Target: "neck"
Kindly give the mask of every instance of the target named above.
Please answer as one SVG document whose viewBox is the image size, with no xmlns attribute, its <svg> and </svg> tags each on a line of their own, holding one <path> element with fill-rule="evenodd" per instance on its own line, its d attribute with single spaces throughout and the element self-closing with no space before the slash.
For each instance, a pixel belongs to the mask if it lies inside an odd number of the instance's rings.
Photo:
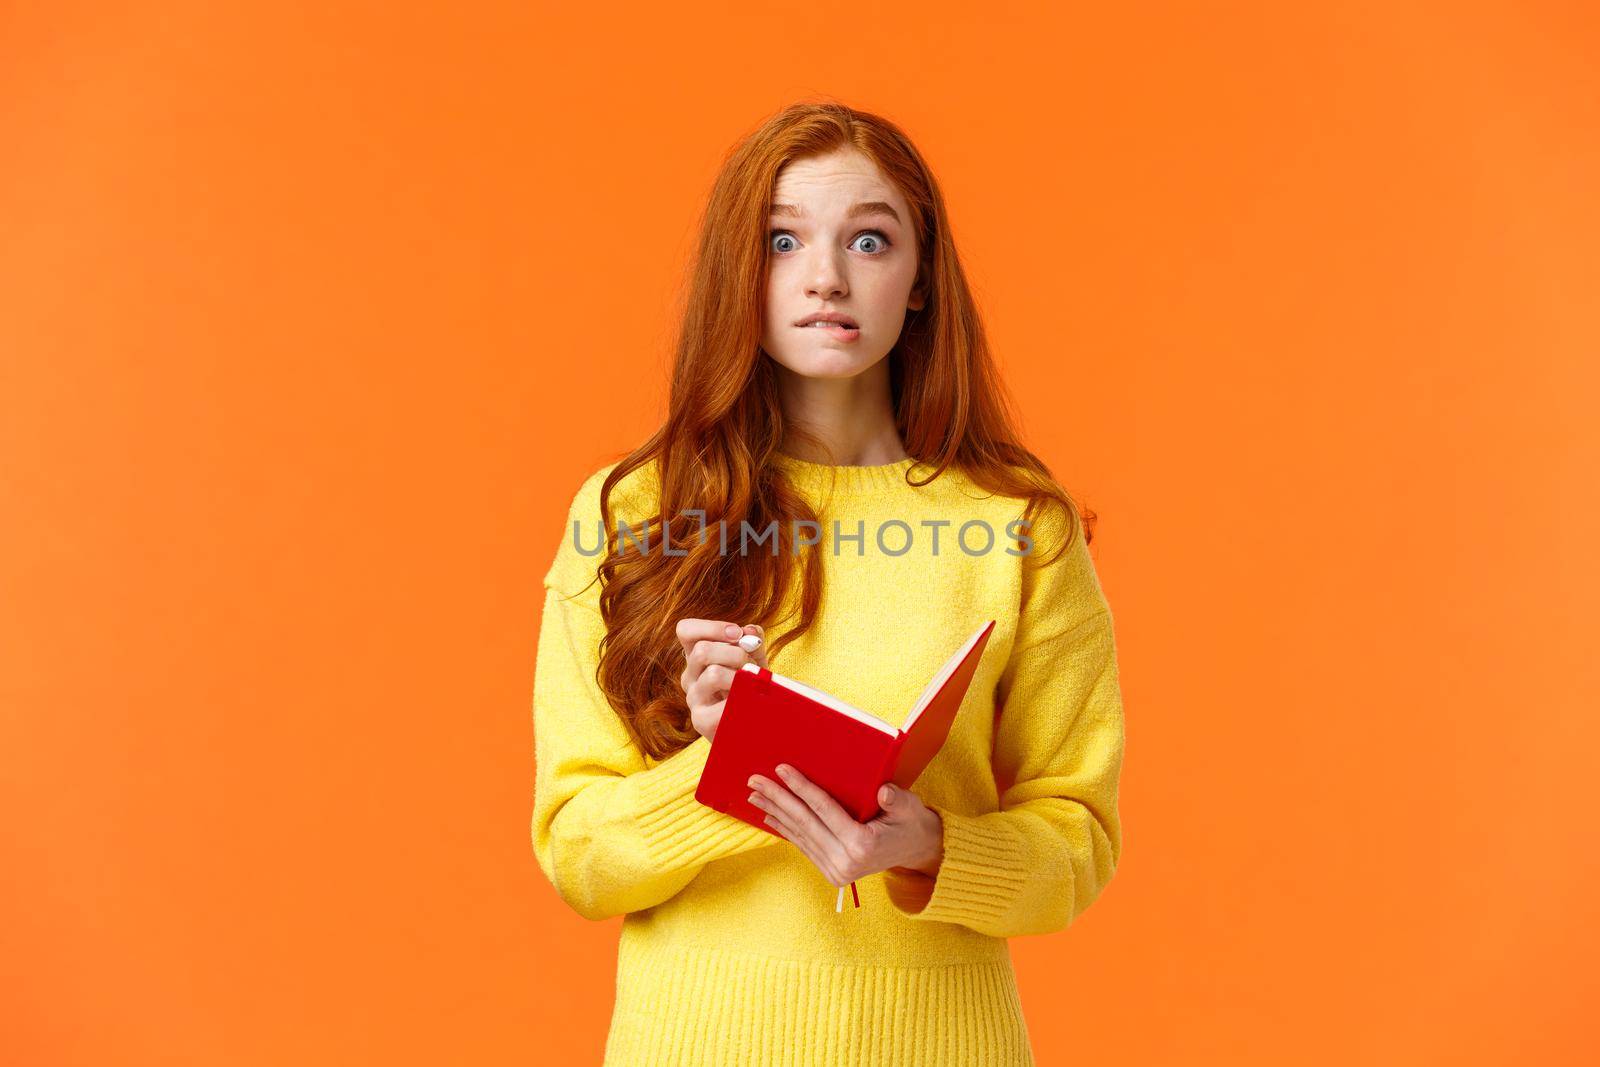
<svg viewBox="0 0 1600 1067">
<path fill-rule="evenodd" d="M 786 433 L 779 451 L 806 461 L 834 465 L 862 466 L 892 463 L 908 457 L 894 423 L 889 376 L 889 361 L 885 357 L 866 370 L 851 377 L 836 378 L 803 376 L 779 365 L 780 394 L 786 422 L 806 434 Z"/>
</svg>

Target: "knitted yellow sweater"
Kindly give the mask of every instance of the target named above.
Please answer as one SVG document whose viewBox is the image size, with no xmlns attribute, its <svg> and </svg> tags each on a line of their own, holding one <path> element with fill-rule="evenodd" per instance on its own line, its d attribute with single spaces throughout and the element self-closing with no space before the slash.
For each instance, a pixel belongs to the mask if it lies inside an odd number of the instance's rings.
<svg viewBox="0 0 1600 1067">
<path fill-rule="evenodd" d="M 1122 854 L 1118 796 L 1124 733 L 1112 616 L 1081 534 L 1058 562 L 1040 567 L 1061 527 L 1040 517 L 1031 554 L 1019 554 L 1015 531 L 1024 500 L 990 495 L 954 469 L 921 488 L 905 483 L 932 470 L 909 459 L 879 466 L 831 467 L 780 455 L 778 465 L 819 510 L 825 587 L 820 614 L 809 632 L 778 652 L 769 665 L 899 726 L 940 664 L 986 619 L 998 620 L 949 738 L 912 790 L 943 819 L 943 857 L 936 878 L 896 869 L 859 880 L 860 906 L 835 911 L 837 890 L 794 844 L 698 803 L 693 795 L 712 743 L 702 738 L 659 762 L 642 755 L 595 683 L 600 639 L 599 582 L 580 594 L 599 560 L 599 484 L 614 464 L 593 473 L 578 490 L 547 576 L 533 695 L 537 761 L 531 835 L 537 861 L 563 900 L 591 920 L 624 915 L 605 1064 L 630 1065 L 1022 1065 L 1034 1062 L 1005 938 L 1063 930 L 1103 891 Z M 653 468 L 632 471 L 613 497 L 613 520 L 641 525 L 652 512 Z M 739 531 L 729 527 L 727 552 L 739 553 Z M 744 552 L 772 551 L 770 539 Z"/>
</svg>

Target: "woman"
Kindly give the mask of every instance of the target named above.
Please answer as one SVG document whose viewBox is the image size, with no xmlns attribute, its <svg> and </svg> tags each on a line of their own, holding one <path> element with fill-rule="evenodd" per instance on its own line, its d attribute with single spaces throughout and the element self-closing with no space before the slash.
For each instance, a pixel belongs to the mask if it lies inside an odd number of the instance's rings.
<svg viewBox="0 0 1600 1067">
<path fill-rule="evenodd" d="M 606 1064 L 1028 1064 L 1034 1062 L 1005 938 L 1062 930 L 1102 892 L 1122 853 L 1117 797 L 1124 735 L 1112 618 L 1087 550 L 1093 523 L 1014 434 L 933 175 L 903 133 L 884 119 L 835 104 L 790 106 L 756 130 L 727 159 L 710 197 L 680 333 L 666 423 L 634 453 L 593 473 L 577 491 L 550 571 L 536 663 L 534 853 L 562 899 L 591 920 L 624 915 Z M 909 790 L 883 785 L 880 816 L 862 824 L 789 767 L 750 783 L 772 833 L 698 803 L 694 796 L 735 670 L 753 660 L 900 724 L 943 661 L 989 618 L 997 622 L 946 743 Z M 836 911 L 836 887 L 858 882 L 859 906 Z M 753 654 L 738 643 L 747 633 L 767 639 Z"/>
</svg>

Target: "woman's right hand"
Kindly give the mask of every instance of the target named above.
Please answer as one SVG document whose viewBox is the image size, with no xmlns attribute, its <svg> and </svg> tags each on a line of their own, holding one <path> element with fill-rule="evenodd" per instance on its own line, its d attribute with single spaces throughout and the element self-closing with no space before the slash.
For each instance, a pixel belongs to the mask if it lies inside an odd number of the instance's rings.
<svg viewBox="0 0 1600 1067">
<path fill-rule="evenodd" d="M 753 662 L 767 668 L 766 648 L 763 627 L 750 623 L 742 627 L 720 620 L 685 618 L 677 621 L 676 632 L 685 652 L 686 664 L 680 682 L 685 692 L 693 726 L 703 736 L 713 741 L 736 671 L 745 664 Z M 761 636 L 764 643 L 753 653 L 746 653 L 737 642 L 747 634 Z"/>
</svg>

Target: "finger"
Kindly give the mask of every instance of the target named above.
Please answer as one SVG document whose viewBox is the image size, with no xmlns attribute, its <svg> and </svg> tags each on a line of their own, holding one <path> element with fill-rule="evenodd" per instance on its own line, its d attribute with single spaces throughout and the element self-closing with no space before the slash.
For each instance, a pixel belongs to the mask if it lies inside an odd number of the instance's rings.
<svg viewBox="0 0 1600 1067">
<path fill-rule="evenodd" d="M 730 692 L 734 673 L 731 668 L 718 664 L 712 664 L 704 669 L 685 692 L 689 703 L 702 705 L 714 703 L 720 698 L 725 698 Z"/>
<path fill-rule="evenodd" d="M 713 664 L 722 664 L 726 667 L 741 667 L 746 659 L 743 649 L 724 641 L 696 641 L 683 659 L 683 673 L 678 674 L 678 685 L 682 685 L 685 693 L 706 668 Z"/>
<path fill-rule="evenodd" d="M 717 724 L 720 729 L 720 720 L 726 704 L 726 699 L 719 700 L 714 703 L 703 706 L 702 714 L 704 718 Z"/>
<path fill-rule="evenodd" d="M 768 800 L 771 809 L 807 839 L 817 854 L 827 857 L 841 869 L 846 852 L 843 844 L 827 825 L 823 823 L 810 806 L 782 784 L 757 774 L 754 787 Z"/>
<path fill-rule="evenodd" d="M 678 683 L 686 692 L 707 664 L 725 664 L 731 667 L 740 667 L 753 659 L 739 645 L 739 637 L 703 638 L 690 643 L 683 654 L 683 672 L 678 675 Z M 763 668 L 766 664 L 766 653 L 759 653 L 754 658 Z"/>
<path fill-rule="evenodd" d="M 765 813 L 762 822 L 773 829 L 797 848 L 808 861 L 822 870 L 817 858 L 810 846 L 789 824 L 780 818 L 770 813 Z"/>
<path fill-rule="evenodd" d="M 887 781 L 880 788 L 876 798 L 882 811 L 880 815 L 872 821 L 883 823 L 901 823 L 915 817 L 919 808 L 924 806 L 916 794 Z"/>
<path fill-rule="evenodd" d="M 841 872 L 829 860 L 824 851 L 820 849 L 815 841 L 780 815 L 768 811 L 763 820 L 767 825 L 771 826 L 797 847 L 808 860 L 835 885 L 842 885 Z"/>
<path fill-rule="evenodd" d="M 797 845 L 801 845 L 800 837 L 790 823 L 779 815 L 776 808 L 758 789 L 752 789 L 747 799 L 750 804 L 762 812 L 766 823 L 780 830 L 783 834 Z"/>
<path fill-rule="evenodd" d="M 807 807 L 810 812 L 824 825 L 835 838 L 843 839 L 859 831 L 860 823 L 825 791 L 813 783 L 791 765 L 779 764 L 777 770 L 780 779 Z"/>
<path fill-rule="evenodd" d="M 675 630 L 678 639 L 686 657 L 697 641 L 704 640 L 730 642 L 736 642 L 743 631 L 736 625 L 725 620 L 716 620 L 693 618 L 678 619 Z M 732 627 L 735 632 L 729 637 L 728 627 Z"/>
<path fill-rule="evenodd" d="M 773 818 L 782 821 L 784 827 L 791 830 L 798 831 L 791 821 L 784 817 L 782 809 L 759 788 L 752 788 L 748 798 L 751 804 Z"/>
<path fill-rule="evenodd" d="M 827 879 L 832 885 L 839 886 L 850 881 L 818 851 L 814 844 L 803 837 L 796 837 L 792 826 L 789 830 L 790 839 L 802 853 Z M 775 822 L 774 817 L 768 815 L 767 822 Z"/>
<path fill-rule="evenodd" d="M 685 687 L 693 683 L 707 666 L 719 664 L 734 670 L 749 661 L 749 656 L 735 643 L 713 640 L 701 640 L 694 643 L 687 655 L 684 676 L 686 678 Z"/>
</svg>

